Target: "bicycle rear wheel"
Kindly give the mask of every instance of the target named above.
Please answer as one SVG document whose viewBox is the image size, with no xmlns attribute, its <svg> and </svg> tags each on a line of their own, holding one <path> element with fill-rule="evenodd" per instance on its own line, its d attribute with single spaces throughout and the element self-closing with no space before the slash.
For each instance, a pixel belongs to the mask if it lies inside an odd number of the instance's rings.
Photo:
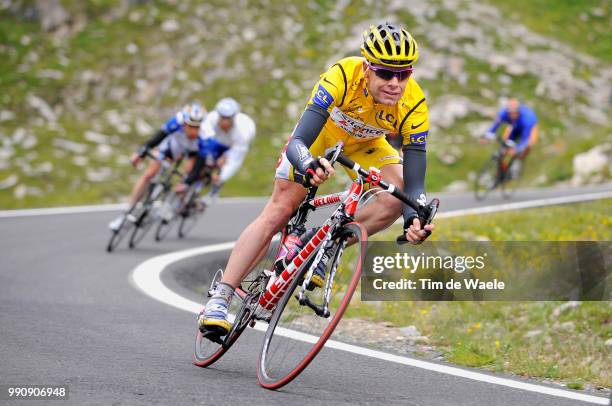
<svg viewBox="0 0 612 406">
<path fill-rule="evenodd" d="M 279 239 L 273 238 L 266 252 L 258 263 L 248 275 L 243 280 L 239 289 L 236 289 L 232 302 L 228 311 L 230 320 L 232 323 L 232 328 L 228 334 L 228 337 L 215 340 L 214 335 L 212 340 L 206 337 L 198 329 L 196 336 L 193 363 L 197 366 L 202 367 L 206 367 L 212 364 L 222 357 L 236 341 L 249 324 L 253 318 L 252 312 L 256 307 L 260 293 L 264 291 L 268 278 L 264 275 L 264 270 L 271 270 L 280 246 Z M 217 273 L 216 277 L 221 276 Z"/>
<path fill-rule="evenodd" d="M 318 316 L 310 306 L 300 304 L 296 296 L 300 292 L 302 283 L 308 269 L 302 269 L 292 282 L 284 296 L 280 300 L 272 316 L 259 357 L 257 376 L 261 386 L 268 389 L 277 389 L 289 383 L 303 371 L 323 347 L 340 321 L 359 282 L 367 237 L 365 229 L 358 223 L 350 223 L 339 230 L 334 244 L 328 251 L 331 255 L 327 265 L 325 287 L 305 292 L 311 302 L 318 305 L 323 304 L 323 298 L 328 287 L 331 296 L 328 307 L 329 316 Z M 346 241 L 356 236 L 356 243 L 346 248 Z M 334 276 L 335 268 L 338 272 Z"/>
<path fill-rule="evenodd" d="M 155 236 L 155 240 L 159 242 L 163 240 L 168 234 L 174 225 L 177 218 L 176 209 L 179 199 L 175 192 L 169 192 L 165 198 L 160 211 L 160 218 L 156 229 Z"/>
<path fill-rule="evenodd" d="M 517 158 L 513 158 L 509 165 L 506 175 L 509 178 L 503 182 L 501 186 L 501 192 L 503 198 L 508 199 L 512 197 L 515 193 L 520 184 L 522 179 L 522 175 L 524 171 L 524 161 L 517 162 Z M 518 171 L 514 171 L 513 165 L 521 165 Z"/>
<path fill-rule="evenodd" d="M 476 200 L 484 200 L 488 196 L 489 192 L 497 187 L 497 182 L 498 162 L 494 159 L 489 159 L 485 164 L 476 176 L 474 188 L 475 196 Z"/>
<path fill-rule="evenodd" d="M 225 354 L 244 330 L 249 323 L 244 321 L 244 315 L 247 302 L 244 301 L 246 293 L 242 291 L 237 290 L 228 310 L 230 316 L 229 319 L 233 324 L 232 330 L 228 333 L 228 337 L 220 337 L 213 335 L 207 337 L 198 329 L 196 334 L 193 360 L 193 364 L 200 367 L 206 367 L 214 363 Z M 251 299 L 247 295 L 246 299 Z M 243 322 L 237 322 L 238 319 Z"/>
</svg>

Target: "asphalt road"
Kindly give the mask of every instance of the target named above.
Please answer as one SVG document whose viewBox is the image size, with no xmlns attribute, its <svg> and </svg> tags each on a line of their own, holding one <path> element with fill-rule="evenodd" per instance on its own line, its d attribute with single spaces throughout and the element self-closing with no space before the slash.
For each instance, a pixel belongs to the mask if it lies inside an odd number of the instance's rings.
<svg viewBox="0 0 612 406">
<path fill-rule="evenodd" d="M 260 200 L 244 201 L 225 201 L 211 208 L 191 236 L 183 241 L 172 236 L 161 244 L 155 243 L 149 235 L 135 251 L 122 247 L 110 255 L 104 250 L 109 234 L 106 226 L 116 213 L 106 212 L 0 218 L 0 243 L 2 258 L 0 269 L 0 385 L 64 384 L 70 387 L 70 399 L 56 404 L 239 404 L 309 404 L 488 405 L 570 405 L 587 403 L 480 382 L 325 348 L 303 374 L 280 391 L 272 392 L 260 388 L 256 381 L 256 361 L 263 334 L 248 330 L 226 356 L 211 368 L 201 369 L 190 364 L 195 328 L 195 315 L 165 305 L 148 297 L 129 283 L 129 275 L 138 264 L 154 256 L 181 249 L 234 240 L 247 223 L 256 216 L 264 202 Z M 496 196 L 477 204 L 470 195 L 442 195 L 442 211 L 507 202 Z M 512 201 L 609 190 L 610 185 L 573 190 L 561 189 L 520 192 Z M 184 288 L 177 288 L 192 299 L 202 300 Z M 164 279 L 172 278 L 173 268 L 164 273 Z M 18 405 L 21 401 L 0 401 Z M 201 269 L 205 273 L 215 269 Z"/>
</svg>

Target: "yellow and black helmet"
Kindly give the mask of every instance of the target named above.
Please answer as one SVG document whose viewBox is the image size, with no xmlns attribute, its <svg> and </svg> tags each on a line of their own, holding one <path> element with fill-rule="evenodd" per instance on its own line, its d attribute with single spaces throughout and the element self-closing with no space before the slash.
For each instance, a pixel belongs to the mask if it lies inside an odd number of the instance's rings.
<svg viewBox="0 0 612 406">
<path fill-rule="evenodd" d="M 360 51 L 369 63 L 380 65 L 397 68 L 410 67 L 418 60 L 418 45 L 409 32 L 400 27 L 387 23 L 376 26 L 373 25 L 363 33 L 364 41 Z"/>
</svg>

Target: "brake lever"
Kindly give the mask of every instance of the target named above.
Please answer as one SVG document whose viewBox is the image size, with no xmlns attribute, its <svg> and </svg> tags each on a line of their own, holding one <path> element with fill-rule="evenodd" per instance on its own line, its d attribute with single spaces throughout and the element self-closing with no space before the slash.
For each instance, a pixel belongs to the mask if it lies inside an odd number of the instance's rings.
<svg viewBox="0 0 612 406">
<path fill-rule="evenodd" d="M 421 207 L 422 213 L 417 212 L 420 223 L 424 226 L 432 222 L 438 210 L 439 205 L 440 201 L 436 197 L 426 206 Z M 409 242 L 405 236 L 405 232 L 396 238 L 396 242 L 399 246 L 405 244 Z M 425 240 L 431 235 L 431 230 L 425 230 L 426 234 Z"/>
</svg>

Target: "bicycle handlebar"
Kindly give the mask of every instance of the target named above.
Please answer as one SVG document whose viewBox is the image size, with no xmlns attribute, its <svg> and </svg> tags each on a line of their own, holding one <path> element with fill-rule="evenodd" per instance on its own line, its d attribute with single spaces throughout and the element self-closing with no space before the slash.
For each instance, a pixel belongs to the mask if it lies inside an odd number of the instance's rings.
<svg viewBox="0 0 612 406">
<path fill-rule="evenodd" d="M 407 195 L 393 185 L 381 180 L 377 184 L 382 189 L 390 192 L 390 194 L 415 210 L 423 227 L 427 224 L 430 224 L 438 210 L 439 204 L 439 199 L 435 198 L 430 201 L 429 204 L 422 204 L 418 202 L 413 198 Z M 342 143 L 338 143 L 335 148 L 324 157 L 329 160 L 332 166 L 336 162 L 358 173 L 359 176 L 366 178 L 370 175 L 370 172 L 364 169 L 345 155 L 341 153 L 342 149 Z M 409 242 L 402 233 L 396 240 L 398 244 L 403 244 Z M 427 235 L 432 234 L 428 230 Z"/>
<path fill-rule="evenodd" d="M 164 159 L 160 159 L 152 154 L 149 150 L 146 150 L 145 155 L 147 157 L 151 159 L 157 160 L 165 169 L 171 169 L 172 173 L 180 177 L 184 176 L 182 172 L 178 170 L 178 166 L 179 166 L 182 160 L 182 158 L 176 161 L 175 160 L 175 165 L 170 164 L 169 162 Z"/>
</svg>

